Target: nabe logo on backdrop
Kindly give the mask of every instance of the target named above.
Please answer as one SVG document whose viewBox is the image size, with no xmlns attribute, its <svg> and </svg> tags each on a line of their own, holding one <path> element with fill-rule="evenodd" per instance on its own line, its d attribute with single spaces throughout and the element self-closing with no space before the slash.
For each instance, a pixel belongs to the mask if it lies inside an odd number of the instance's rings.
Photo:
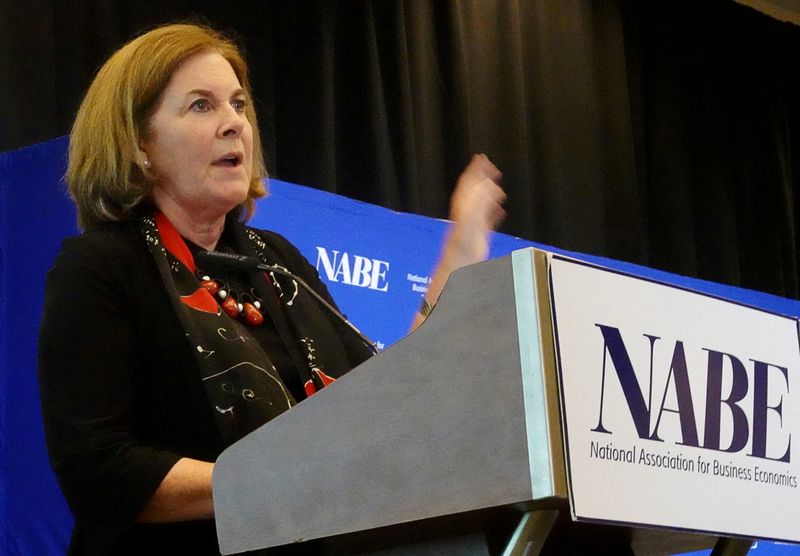
<svg viewBox="0 0 800 556">
<path fill-rule="evenodd" d="M 682 340 L 667 342 L 652 334 L 629 335 L 624 341 L 619 328 L 602 324 L 595 324 L 602 337 L 602 356 L 598 414 L 596 424 L 590 431 L 611 434 L 614 428 L 633 425 L 639 439 L 657 442 L 669 441 L 675 444 L 720 452 L 739 453 L 749 447 L 745 454 L 752 457 L 789 463 L 791 451 L 791 433 L 784 430 L 783 406 L 784 398 L 789 392 L 789 370 L 784 366 L 702 347 L 687 346 Z M 604 421 L 604 402 L 608 389 L 621 389 L 631 421 L 626 423 Z M 679 422 L 679 432 L 671 439 L 661 432 L 662 422 L 671 414 Z M 638 353 L 649 356 L 644 361 L 631 359 L 626 343 L 643 341 L 648 348 Z M 690 369 L 686 354 L 689 349 L 695 349 L 694 365 L 703 360 L 703 369 Z M 695 409 L 696 392 L 705 390 L 704 410 Z M 726 441 L 721 443 L 721 431 L 723 416 L 729 425 Z M 796 488 L 796 477 L 792 476 L 786 480 Z M 702 425 L 703 435 L 699 435 L 698 420 Z M 655 376 L 667 377 L 660 382 L 656 381 Z M 654 373 L 658 364 L 666 366 Z M 646 381 L 640 381 L 640 377 L 647 377 Z"/>
<path fill-rule="evenodd" d="M 383 292 L 387 292 L 389 287 L 388 273 L 389 269 L 389 262 L 353 254 L 333 249 L 329 251 L 323 247 L 317 246 L 317 256 L 316 267 L 318 272 L 323 272 L 329 281 L 336 282 Z"/>
</svg>

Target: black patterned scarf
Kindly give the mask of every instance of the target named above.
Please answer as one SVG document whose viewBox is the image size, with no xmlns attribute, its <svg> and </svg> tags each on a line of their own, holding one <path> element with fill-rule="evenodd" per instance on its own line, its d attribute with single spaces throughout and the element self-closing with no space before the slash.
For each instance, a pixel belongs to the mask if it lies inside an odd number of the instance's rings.
<svg viewBox="0 0 800 556">
<path fill-rule="evenodd" d="M 200 283 L 192 253 L 183 239 L 166 217 L 160 213 L 140 219 L 140 227 L 194 355 L 219 430 L 226 446 L 297 404 L 268 356 L 242 323 L 226 314 L 217 301 Z M 366 346 L 356 361 L 344 351 L 341 331 L 314 299 L 289 278 L 257 272 L 247 276 L 270 315 L 280 337 L 297 367 L 307 396 L 333 381 L 369 355 Z M 229 218 L 225 230 L 234 243 L 233 248 L 240 254 L 255 255 L 266 264 L 284 267 L 285 262 L 259 232 Z"/>
</svg>

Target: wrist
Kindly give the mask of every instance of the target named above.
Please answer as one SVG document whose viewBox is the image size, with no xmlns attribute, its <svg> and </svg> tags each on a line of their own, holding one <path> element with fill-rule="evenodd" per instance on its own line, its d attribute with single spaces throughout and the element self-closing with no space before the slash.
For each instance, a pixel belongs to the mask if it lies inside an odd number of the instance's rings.
<svg viewBox="0 0 800 556">
<path fill-rule="evenodd" d="M 488 231 L 476 229 L 460 223 L 454 223 L 446 233 L 440 260 L 441 267 L 448 273 L 464 266 L 485 260 L 488 254 Z"/>
</svg>

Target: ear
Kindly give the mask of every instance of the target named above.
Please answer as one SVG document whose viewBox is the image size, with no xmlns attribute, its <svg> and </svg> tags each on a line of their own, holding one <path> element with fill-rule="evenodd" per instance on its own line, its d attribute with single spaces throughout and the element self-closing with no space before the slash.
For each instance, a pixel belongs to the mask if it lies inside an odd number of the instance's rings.
<svg viewBox="0 0 800 556">
<path fill-rule="evenodd" d="M 136 154 L 136 164 L 145 176 L 152 177 L 153 173 L 153 163 L 150 158 L 144 150 L 140 149 Z"/>
<path fill-rule="evenodd" d="M 152 167 L 152 164 L 149 157 L 143 149 L 139 149 L 137 156 L 137 163 L 143 170 L 146 173 L 150 171 Z"/>
</svg>

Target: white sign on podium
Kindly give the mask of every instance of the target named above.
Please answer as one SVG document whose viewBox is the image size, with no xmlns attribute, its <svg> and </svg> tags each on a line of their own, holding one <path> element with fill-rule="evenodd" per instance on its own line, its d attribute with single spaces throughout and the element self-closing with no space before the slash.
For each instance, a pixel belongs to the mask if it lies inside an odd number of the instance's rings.
<svg viewBox="0 0 800 556">
<path fill-rule="evenodd" d="M 800 391 L 800 355 L 797 320 L 553 255 L 550 263 L 550 279 L 571 506 L 574 519 L 645 525 L 751 537 L 800 541 L 796 510 L 800 507 Z"/>
</svg>

